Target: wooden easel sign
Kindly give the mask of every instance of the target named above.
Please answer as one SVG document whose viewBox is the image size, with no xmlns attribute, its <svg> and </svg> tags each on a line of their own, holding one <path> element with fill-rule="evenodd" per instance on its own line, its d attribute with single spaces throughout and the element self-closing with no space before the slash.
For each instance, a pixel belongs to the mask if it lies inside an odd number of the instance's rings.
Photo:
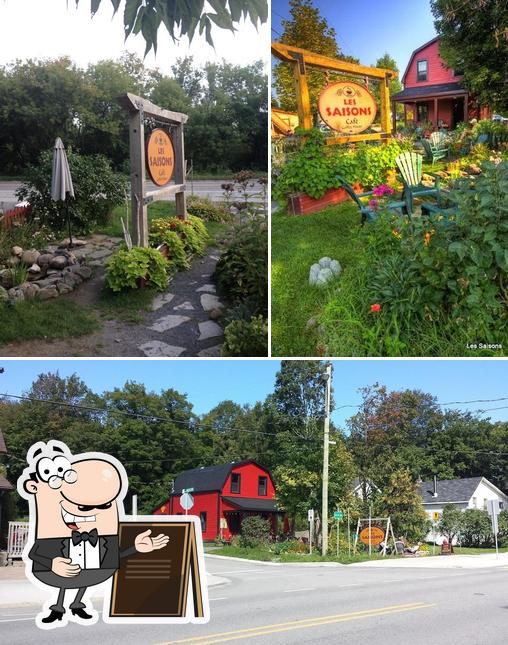
<svg viewBox="0 0 508 645">
<path fill-rule="evenodd" d="M 106 593 L 104 598 L 103 619 L 109 623 L 206 623 L 209 619 L 209 608 L 201 529 L 198 518 L 193 516 L 138 516 L 132 521 L 121 521 L 119 525 L 119 541 L 120 551 L 128 550 L 137 534 L 150 529 L 153 534 L 164 534 L 170 538 L 165 548 L 146 554 L 133 553 L 123 557 L 110 585 L 110 593 Z"/>
</svg>

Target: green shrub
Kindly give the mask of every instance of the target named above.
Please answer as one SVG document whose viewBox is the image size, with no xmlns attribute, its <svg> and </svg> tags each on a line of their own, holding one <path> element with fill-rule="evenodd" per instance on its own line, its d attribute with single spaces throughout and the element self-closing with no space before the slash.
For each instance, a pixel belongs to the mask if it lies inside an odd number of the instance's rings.
<svg viewBox="0 0 508 645">
<path fill-rule="evenodd" d="M 125 200 L 125 180 L 119 175 L 113 172 L 109 160 L 102 155 L 85 156 L 69 151 L 67 154 L 76 198 L 67 201 L 73 231 L 77 233 L 88 233 L 98 224 L 105 224 L 113 208 Z M 52 152 L 46 151 L 41 154 L 38 164 L 27 168 L 25 184 L 15 192 L 19 199 L 28 201 L 32 207 L 32 217 L 38 217 L 41 223 L 48 226 L 56 233 L 67 229 L 66 206 L 60 202 L 54 202 L 51 198 Z"/>
<path fill-rule="evenodd" d="M 487 512 L 482 510 L 469 508 L 463 512 L 460 535 L 460 540 L 461 546 L 470 547 L 487 547 L 492 546 L 493 540 L 491 520 Z"/>
<path fill-rule="evenodd" d="M 175 261 L 179 261 L 181 268 L 189 268 L 184 266 L 180 247 L 173 237 L 166 234 L 169 232 L 175 232 L 183 243 L 184 253 L 188 256 L 196 254 L 203 255 L 209 238 L 206 227 L 203 222 L 199 217 L 188 215 L 187 219 L 183 220 L 177 217 L 165 218 L 159 218 L 152 221 L 150 237 L 152 243 L 156 245 L 165 243 L 172 247 L 175 254 Z"/>
<path fill-rule="evenodd" d="M 270 536 L 270 525 L 269 521 L 259 516 L 246 516 L 242 521 L 239 546 L 243 548 L 254 548 L 268 544 Z"/>
<path fill-rule="evenodd" d="M 267 322 L 262 315 L 254 316 L 249 320 L 235 319 L 227 325 L 224 332 L 225 339 L 222 351 L 222 356 L 266 357 L 268 354 L 268 326 Z"/>
<path fill-rule="evenodd" d="M 162 244 L 168 245 L 168 261 L 177 268 L 185 270 L 189 269 L 190 265 L 187 256 L 184 243 L 181 238 L 175 230 L 171 230 L 169 220 L 165 218 L 154 219 L 151 223 L 151 228 L 149 237 L 151 245 L 156 247 Z"/>
<path fill-rule="evenodd" d="M 273 545 L 272 550 L 276 555 L 281 555 L 289 553 L 292 554 L 309 554 L 309 547 L 303 542 L 299 540 L 294 539 L 282 542 L 278 542 Z"/>
<path fill-rule="evenodd" d="M 214 276 L 219 288 L 234 305 L 242 303 L 248 306 L 253 314 L 261 313 L 266 315 L 268 299 L 268 277 L 267 273 L 268 253 L 268 238 L 266 225 L 264 221 L 256 219 L 240 226 L 236 229 L 229 247 L 221 257 L 217 264 Z"/>
<path fill-rule="evenodd" d="M 232 218 L 231 213 L 221 204 L 217 204 L 208 198 L 195 195 L 192 195 L 187 198 L 187 210 L 189 214 L 200 218 L 206 221 L 223 222 L 229 222 Z"/>
<path fill-rule="evenodd" d="M 298 133 L 302 140 L 301 148 L 295 153 L 283 167 L 274 185 L 274 199 L 284 199 L 293 193 L 302 192 L 316 199 L 322 197 L 329 189 L 339 187 L 340 183 L 337 177 L 341 176 L 351 185 L 360 184 L 366 189 L 386 182 L 389 173 L 395 169 L 395 159 L 401 152 L 412 149 L 412 141 L 408 139 L 392 140 L 384 144 L 368 143 L 360 143 L 354 146 L 326 146 L 324 135 L 318 130 L 302 130 Z"/>
<path fill-rule="evenodd" d="M 145 279 L 148 285 L 164 291 L 168 284 L 168 263 L 158 250 L 151 248 L 134 247 L 130 250 L 122 249 L 112 255 L 107 264 L 107 272 L 106 281 L 109 288 L 113 291 L 118 292 L 126 288 L 134 289 L 139 288 L 139 279 Z"/>
</svg>

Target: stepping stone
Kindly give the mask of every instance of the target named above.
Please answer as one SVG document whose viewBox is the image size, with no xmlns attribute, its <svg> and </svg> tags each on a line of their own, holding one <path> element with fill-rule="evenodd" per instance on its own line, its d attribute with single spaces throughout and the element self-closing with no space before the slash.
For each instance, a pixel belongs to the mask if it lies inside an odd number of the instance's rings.
<svg viewBox="0 0 508 645">
<path fill-rule="evenodd" d="M 195 309 L 191 302 L 187 301 L 177 306 L 173 307 L 173 310 L 193 310 Z"/>
<path fill-rule="evenodd" d="M 111 250 L 109 249 L 102 249 L 90 254 L 89 257 L 94 260 L 98 260 L 103 259 L 111 255 Z"/>
<path fill-rule="evenodd" d="M 200 351 L 198 354 L 199 357 L 220 357 L 221 355 L 221 350 L 222 346 L 221 345 L 217 345 Z"/>
<path fill-rule="evenodd" d="M 212 321 L 207 321 L 199 323 L 199 327 L 200 335 L 197 341 L 202 341 L 223 335 L 223 329 L 216 323 Z"/>
<path fill-rule="evenodd" d="M 147 357 L 178 357 L 185 351 L 184 347 L 173 346 L 160 341 L 154 340 L 155 341 L 150 341 L 139 346 L 139 348 Z"/>
<path fill-rule="evenodd" d="M 201 287 L 197 289 L 196 288 L 196 292 L 209 292 L 214 293 L 216 292 L 216 288 L 215 285 L 211 284 L 206 284 Z"/>
<path fill-rule="evenodd" d="M 148 328 L 154 331 L 161 332 L 167 331 L 174 328 L 179 326 L 186 322 L 190 321 L 190 318 L 186 316 L 176 315 L 167 315 L 157 320 L 153 325 Z"/>
<path fill-rule="evenodd" d="M 151 311 L 155 311 L 163 307 L 164 305 L 169 303 L 174 298 L 174 294 L 168 293 L 164 293 L 156 296 L 152 302 L 151 307 Z"/>
<path fill-rule="evenodd" d="M 215 255 L 211 255 L 209 256 L 212 260 L 217 261 L 220 259 L 220 256 Z"/>
<path fill-rule="evenodd" d="M 209 312 L 215 309 L 223 308 L 223 304 L 222 304 L 217 296 L 210 294 L 206 293 L 201 296 L 201 305 L 204 311 Z"/>
</svg>

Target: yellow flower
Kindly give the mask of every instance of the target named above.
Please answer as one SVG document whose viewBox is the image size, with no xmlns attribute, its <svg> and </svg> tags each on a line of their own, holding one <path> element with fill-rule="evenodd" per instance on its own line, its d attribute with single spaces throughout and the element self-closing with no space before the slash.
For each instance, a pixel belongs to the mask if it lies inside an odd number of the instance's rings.
<svg viewBox="0 0 508 645">
<path fill-rule="evenodd" d="M 402 235 L 401 234 L 397 229 L 393 229 L 392 232 L 393 236 L 399 239 L 401 239 Z"/>
</svg>

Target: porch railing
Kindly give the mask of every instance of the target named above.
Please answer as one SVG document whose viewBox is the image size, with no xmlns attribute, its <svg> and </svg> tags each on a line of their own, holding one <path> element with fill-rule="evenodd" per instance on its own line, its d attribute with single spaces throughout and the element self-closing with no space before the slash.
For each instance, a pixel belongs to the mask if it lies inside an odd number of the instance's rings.
<svg viewBox="0 0 508 645">
<path fill-rule="evenodd" d="M 13 559 L 22 557 L 22 553 L 28 539 L 29 526 L 29 522 L 9 522 L 7 546 L 7 562 L 12 564 Z"/>
</svg>

